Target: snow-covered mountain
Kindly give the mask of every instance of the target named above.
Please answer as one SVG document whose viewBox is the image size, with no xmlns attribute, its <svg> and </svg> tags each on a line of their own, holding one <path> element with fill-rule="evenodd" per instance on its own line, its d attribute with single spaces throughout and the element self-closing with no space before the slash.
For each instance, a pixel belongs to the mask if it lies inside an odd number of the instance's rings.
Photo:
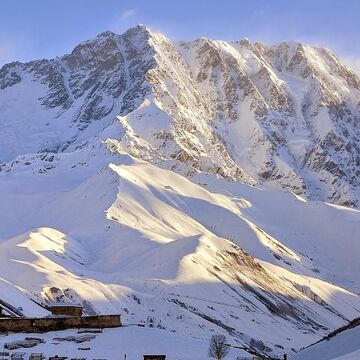
<svg viewBox="0 0 360 360">
<path fill-rule="evenodd" d="M 150 32 L 145 26 L 138 26 L 121 35 L 106 32 L 77 46 L 71 54 L 51 60 L 33 61 L 25 64 L 16 62 L 4 66 L 0 72 L 0 120 L 2 127 L 0 146 L 0 161 L 7 162 L 24 153 L 57 152 L 70 151 L 114 122 L 114 117 L 118 115 L 119 136 L 112 140 L 114 151 L 125 150 L 137 157 L 155 162 L 161 166 L 187 174 L 203 171 L 253 184 L 265 184 L 277 185 L 310 199 L 357 207 L 359 203 L 360 132 L 359 121 L 360 79 L 343 65 L 329 50 L 296 43 L 282 43 L 273 47 L 245 40 L 231 43 L 201 39 L 190 42 L 172 42 L 163 35 Z"/>
<path fill-rule="evenodd" d="M 189 336 L 207 338 L 213 332 L 224 332 L 234 345 L 273 355 L 294 351 L 316 340 L 360 314 L 359 282 L 360 258 L 359 163 L 359 120 L 360 80 L 327 50 L 296 43 L 285 43 L 270 47 L 245 40 L 232 43 L 202 39 L 191 42 L 172 42 L 163 35 L 138 26 L 121 35 L 106 32 L 77 46 L 72 53 L 55 59 L 5 65 L 0 71 L 0 299 L 9 313 L 21 307 L 25 315 L 46 315 L 45 304 L 53 299 L 74 299 L 83 303 L 87 314 L 121 312 L 126 323 L 140 323 Z"/>
</svg>

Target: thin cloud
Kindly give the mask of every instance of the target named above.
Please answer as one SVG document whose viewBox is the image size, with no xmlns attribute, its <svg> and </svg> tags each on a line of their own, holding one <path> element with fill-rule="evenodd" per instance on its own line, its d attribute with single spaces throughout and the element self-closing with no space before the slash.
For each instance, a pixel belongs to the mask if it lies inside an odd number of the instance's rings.
<svg viewBox="0 0 360 360">
<path fill-rule="evenodd" d="M 125 10 L 123 13 L 122 11 L 121 18 L 123 19 L 127 19 L 134 15 L 136 11 L 135 9 L 129 9 Z"/>
<path fill-rule="evenodd" d="M 344 63 L 359 76 L 360 76 L 360 58 L 355 58 L 351 57 L 349 58 L 343 58 Z"/>
</svg>

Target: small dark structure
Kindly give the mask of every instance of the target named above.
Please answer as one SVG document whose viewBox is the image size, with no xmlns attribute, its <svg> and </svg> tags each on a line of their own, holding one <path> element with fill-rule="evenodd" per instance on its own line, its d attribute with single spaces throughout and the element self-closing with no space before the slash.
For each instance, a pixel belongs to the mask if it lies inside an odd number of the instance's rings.
<svg viewBox="0 0 360 360">
<path fill-rule="evenodd" d="M 11 360 L 23 360 L 26 353 L 24 352 L 16 352 L 11 355 Z"/>
<path fill-rule="evenodd" d="M 50 312 L 54 315 L 59 316 L 82 316 L 83 307 L 81 305 L 73 303 L 67 302 L 61 302 L 57 303 L 54 303 L 50 304 L 48 308 Z"/>
<path fill-rule="evenodd" d="M 166 360 L 166 355 L 143 355 L 144 360 Z"/>
<path fill-rule="evenodd" d="M 29 360 L 41 360 L 45 359 L 45 355 L 44 357 L 43 353 L 31 353 L 30 358 L 29 356 Z"/>
</svg>

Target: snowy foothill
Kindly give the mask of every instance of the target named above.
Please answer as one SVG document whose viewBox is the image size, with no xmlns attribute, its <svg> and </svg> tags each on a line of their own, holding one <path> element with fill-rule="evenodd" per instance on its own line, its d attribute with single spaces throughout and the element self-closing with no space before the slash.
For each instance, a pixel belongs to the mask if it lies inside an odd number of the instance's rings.
<svg viewBox="0 0 360 360">
<path fill-rule="evenodd" d="M 13 225 L 1 229 L 0 257 L 1 281 L 5 301 L 22 308 L 27 316 L 44 316 L 47 312 L 30 300 L 41 304 L 49 300 L 68 299 L 86 304 L 87 313 L 121 313 L 125 325 L 135 323 L 186 336 L 201 338 L 206 342 L 212 333 L 225 333 L 233 346 L 246 346 L 258 351 L 279 354 L 292 351 L 315 341 L 359 314 L 360 304 L 358 296 L 345 288 L 349 285 L 355 286 L 357 279 L 348 272 L 348 267 L 358 265 L 356 261 L 336 270 L 339 281 L 332 284 L 329 280 L 332 268 L 331 259 L 337 254 L 335 226 L 341 231 L 344 251 L 352 246 L 352 235 L 359 225 L 359 211 L 306 202 L 286 192 L 266 190 L 225 181 L 210 175 L 199 177 L 197 184 L 182 176 L 135 159 L 126 154 L 118 155 L 103 152 L 104 144 L 97 148 L 97 157 L 90 156 L 87 147 L 71 154 L 60 155 L 52 172 L 40 175 L 32 170 L 42 165 L 39 161 L 17 175 L 16 170 L 4 175 L 0 187 L 4 201 L 0 206 L 3 223 Z M 321 244 L 324 224 L 336 221 L 328 235 L 328 244 L 317 257 L 311 244 Z M 297 225 L 300 214 L 307 214 L 304 220 L 305 228 Z M 71 181 L 65 182 L 68 168 L 73 169 Z M 318 219 L 317 224 L 310 221 L 312 215 Z M 11 191 L 15 183 L 18 192 Z M 17 196 L 21 204 L 12 200 Z M 347 224 L 345 230 L 339 224 Z M 95 168 L 108 162 L 107 166 Z M 28 183 L 34 191 L 29 192 Z"/>
</svg>

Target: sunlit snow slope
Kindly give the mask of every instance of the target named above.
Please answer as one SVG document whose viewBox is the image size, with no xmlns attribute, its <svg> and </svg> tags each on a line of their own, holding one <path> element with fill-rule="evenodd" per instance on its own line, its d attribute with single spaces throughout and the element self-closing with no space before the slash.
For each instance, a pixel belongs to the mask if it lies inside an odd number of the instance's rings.
<svg viewBox="0 0 360 360">
<path fill-rule="evenodd" d="M 38 174 L 44 162 L 36 161 L 20 170 L 2 174 L 0 185 L 1 192 L 0 271 L 6 301 L 16 307 L 21 306 L 27 315 L 43 315 L 44 310 L 25 299 L 33 299 L 41 305 L 52 299 L 72 299 L 83 302 L 87 313 L 122 313 L 127 323 L 138 323 L 207 338 L 209 331 L 223 332 L 231 336 L 233 342 L 243 344 L 261 352 L 274 353 L 291 348 L 298 348 L 359 315 L 360 305 L 357 277 L 360 263 L 353 235 L 359 232 L 359 211 L 318 203 L 311 203 L 282 192 L 272 192 L 221 180 L 205 175 L 198 178 L 200 186 L 177 174 L 134 159 L 125 154 L 112 154 L 94 140 L 94 144 L 72 153 L 55 155 L 53 172 Z"/>
</svg>

